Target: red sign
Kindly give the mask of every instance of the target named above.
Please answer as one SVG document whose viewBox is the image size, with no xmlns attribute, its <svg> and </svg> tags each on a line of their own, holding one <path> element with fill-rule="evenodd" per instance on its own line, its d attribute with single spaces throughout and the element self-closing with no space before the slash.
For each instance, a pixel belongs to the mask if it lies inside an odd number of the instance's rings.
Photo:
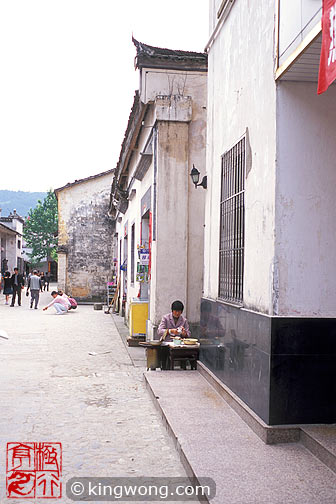
<svg viewBox="0 0 336 504">
<path fill-rule="evenodd" d="M 62 473 L 62 448 L 60 443 L 50 443 L 46 442 L 38 443 L 13 443 L 7 443 L 7 465 L 6 469 L 7 475 L 6 481 L 7 485 L 7 498 L 48 498 L 50 499 L 61 498 L 62 494 L 61 471 Z"/>
<path fill-rule="evenodd" d="M 148 273 L 148 279 L 150 279 L 151 275 L 151 267 L 152 241 L 152 212 L 150 212 L 149 215 L 149 254 Z"/>
<path fill-rule="evenodd" d="M 322 9 L 322 42 L 320 60 L 318 86 L 318 95 L 326 91 L 331 83 L 336 79 L 336 0 L 323 0 Z"/>
</svg>

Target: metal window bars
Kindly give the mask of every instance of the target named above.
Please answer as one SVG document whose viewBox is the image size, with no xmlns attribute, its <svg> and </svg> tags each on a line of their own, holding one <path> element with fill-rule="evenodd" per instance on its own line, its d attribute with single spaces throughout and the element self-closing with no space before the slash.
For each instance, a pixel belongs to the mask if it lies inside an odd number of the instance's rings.
<svg viewBox="0 0 336 504">
<path fill-rule="evenodd" d="M 219 298 L 236 303 L 241 303 L 243 299 L 244 248 L 244 213 L 245 209 L 244 204 L 245 178 L 245 136 L 232 148 L 222 155 L 221 164 L 221 190 L 220 213 L 220 237 L 219 260 Z"/>
</svg>

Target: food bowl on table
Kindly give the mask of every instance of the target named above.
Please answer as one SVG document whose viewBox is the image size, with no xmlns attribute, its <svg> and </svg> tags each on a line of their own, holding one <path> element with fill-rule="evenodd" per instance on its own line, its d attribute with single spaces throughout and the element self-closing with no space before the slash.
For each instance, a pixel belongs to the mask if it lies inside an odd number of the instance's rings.
<svg viewBox="0 0 336 504">
<path fill-rule="evenodd" d="M 189 345 L 196 345 L 198 342 L 198 340 L 194 338 L 185 338 L 184 340 L 184 344 Z"/>
</svg>

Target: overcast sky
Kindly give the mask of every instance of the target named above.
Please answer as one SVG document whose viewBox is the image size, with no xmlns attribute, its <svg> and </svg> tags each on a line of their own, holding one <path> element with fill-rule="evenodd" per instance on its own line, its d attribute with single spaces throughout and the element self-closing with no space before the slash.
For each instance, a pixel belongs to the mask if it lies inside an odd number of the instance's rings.
<svg viewBox="0 0 336 504">
<path fill-rule="evenodd" d="M 208 37 L 208 0 L 171 0 L 167 3 L 151 0 L 0 0 L 0 189 L 42 191 L 62 186 L 69 182 L 113 168 L 117 161 L 135 91 L 138 87 L 138 73 L 134 69 L 135 48 L 131 41 L 132 31 L 136 39 L 155 46 L 189 50 L 203 51 Z"/>
</svg>

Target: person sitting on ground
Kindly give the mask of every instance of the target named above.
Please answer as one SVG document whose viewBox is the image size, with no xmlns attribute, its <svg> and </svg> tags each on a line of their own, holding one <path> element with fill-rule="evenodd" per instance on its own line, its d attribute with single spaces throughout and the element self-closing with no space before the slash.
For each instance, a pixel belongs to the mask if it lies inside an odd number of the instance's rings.
<svg viewBox="0 0 336 504">
<path fill-rule="evenodd" d="M 57 315 L 59 315 L 66 314 L 68 311 L 70 306 L 71 306 L 69 301 L 63 297 L 59 295 L 59 293 L 55 291 L 51 291 L 51 296 L 53 297 L 53 301 L 43 308 L 43 311 L 46 311 L 49 307 L 54 306 Z"/>
<path fill-rule="evenodd" d="M 58 294 L 62 297 L 66 299 L 69 299 L 69 295 L 68 297 L 60 288 L 58 291 Z"/>
<path fill-rule="evenodd" d="M 58 294 L 65 299 L 69 301 L 70 305 L 69 309 L 67 310 L 70 311 L 72 309 L 76 309 L 77 307 L 77 303 L 74 298 L 72 298 L 64 293 L 62 290 L 58 290 Z"/>
<path fill-rule="evenodd" d="M 158 328 L 157 332 L 160 339 L 164 339 L 166 341 L 172 341 L 172 336 L 179 336 L 183 338 L 190 337 L 189 325 L 187 320 L 182 314 L 184 307 L 183 303 L 177 300 L 172 303 L 171 308 L 171 313 L 164 315 Z"/>
</svg>

